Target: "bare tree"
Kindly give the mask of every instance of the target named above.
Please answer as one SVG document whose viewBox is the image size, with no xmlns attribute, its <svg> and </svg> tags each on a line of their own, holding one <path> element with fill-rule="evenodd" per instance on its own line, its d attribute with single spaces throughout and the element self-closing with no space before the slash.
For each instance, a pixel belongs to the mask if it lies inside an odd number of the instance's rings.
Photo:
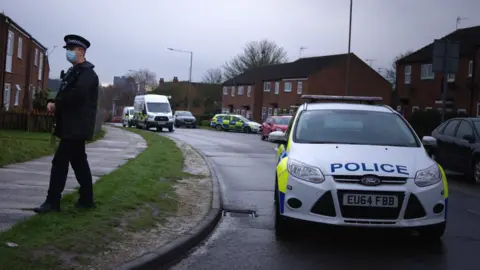
<svg viewBox="0 0 480 270">
<path fill-rule="evenodd" d="M 144 88 L 149 87 L 155 88 L 155 87 L 157 83 L 156 78 L 156 74 L 153 72 L 147 69 L 140 69 L 138 70 L 131 70 L 128 72 L 126 76 L 134 79 L 136 83 L 140 84 L 140 86 Z"/>
<path fill-rule="evenodd" d="M 223 73 L 221 68 L 211 68 L 213 69 L 208 69 L 203 77 L 202 81 L 205 83 L 217 84 L 221 84 L 223 81 Z"/>
<path fill-rule="evenodd" d="M 407 51 L 399 54 L 394 58 L 390 68 L 387 68 L 385 72 L 385 76 L 391 83 L 395 83 L 396 81 L 396 76 L 397 64 L 396 62 L 401 59 L 413 53 L 412 49 Z"/>
<path fill-rule="evenodd" d="M 287 58 L 287 54 L 283 48 L 279 46 L 274 42 L 266 39 L 262 40 L 249 42 L 245 47 L 242 53 L 239 54 L 229 61 L 225 63 L 224 68 L 224 77 L 227 79 L 234 77 L 244 72 L 249 69 L 265 65 L 268 65 L 284 63 L 288 60 Z"/>
</svg>

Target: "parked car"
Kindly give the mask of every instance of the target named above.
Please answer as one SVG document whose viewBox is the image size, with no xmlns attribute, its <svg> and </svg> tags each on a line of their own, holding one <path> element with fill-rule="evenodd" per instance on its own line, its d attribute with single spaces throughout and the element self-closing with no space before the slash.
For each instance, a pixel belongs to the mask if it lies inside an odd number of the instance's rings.
<svg viewBox="0 0 480 270">
<path fill-rule="evenodd" d="M 196 128 L 197 124 L 197 120 L 196 119 L 190 111 L 176 111 L 174 115 L 175 119 L 175 127 L 183 127 L 181 126 Z"/>
<path fill-rule="evenodd" d="M 223 130 L 228 131 L 242 131 L 246 133 L 258 133 L 261 126 L 260 124 L 250 120 L 246 118 L 241 115 L 227 114 L 217 114 L 211 119 L 210 126 L 214 128 L 219 131 Z"/>
<path fill-rule="evenodd" d="M 133 106 L 131 107 L 124 107 L 123 113 L 122 116 L 122 123 L 125 128 L 127 126 L 130 127 L 133 125 L 132 119 L 133 119 L 134 112 L 134 108 Z"/>
<path fill-rule="evenodd" d="M 480 118 L 470 117 L 472 118 L 453 118 L 446 121 L 439 126 L 432 132 L 432 136 L 423 136 L 422 141 L 428 152 L 432 158 L 445 168 L 454 171 L 464 174 L 468 180 L 478 183 L 480 183 Z"/>
<path fill-rule="evenodd" d="M 274 131 L 280 131 L 285 132 L 288 126 L 288 125 L 292 118 L 292 116 L 269 116 L 262 125 L 261 131 L 260 136 L 261 134 L 261 139 L 264 140 L 268 138 L 270 133 Z"/>
</svg>

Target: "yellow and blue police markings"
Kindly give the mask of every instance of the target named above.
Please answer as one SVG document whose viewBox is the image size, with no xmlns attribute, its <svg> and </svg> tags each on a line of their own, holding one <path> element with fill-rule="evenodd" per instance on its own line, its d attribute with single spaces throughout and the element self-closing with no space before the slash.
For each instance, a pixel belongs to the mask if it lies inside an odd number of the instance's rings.
<svg viewBox="0 0 480 270">
<path fill-rule="evenodd" d="M 238 130 L 240 131 L 244 129 L 244 128 L 248 126 L 248 127 L 252 128 L 248 123 L 242 120 L 233 120 L 233 116 L 223 115 L 219 115 L 215 117 L 214 117 L 211 122 L 209 126 L 214 127 L 218 125 L 221 125 L 223 129 L 228 130 Z"/>
<path fill-rule="evenodd" d="M 288 175 L 289 177 L 288 168 L 288 153 L 290 149 L 291 143 L 290 144 L 292 134 L 290 133 L 286 148 L 282 143 L 278 148 L 277 153 L 277 166 L 276 170 L 277 176 L 278 198 L 279 206 L 279 211 L 282 215 L 284 212 L 284 206 L 288 183 Z"/>
<path fill-rule="evenodd" d="M 443 189 L 444 187 L 443 193 L 445 205 L 445 209 L 444 213 L 445 217 L 445 221 L 447 218 L 448 200 L 449 193 L 448 184 L 448 183 L 446 175 L 442 167 L 437 163 L 438 167 L 439 167 L 442 179 Z"/>
</svg>

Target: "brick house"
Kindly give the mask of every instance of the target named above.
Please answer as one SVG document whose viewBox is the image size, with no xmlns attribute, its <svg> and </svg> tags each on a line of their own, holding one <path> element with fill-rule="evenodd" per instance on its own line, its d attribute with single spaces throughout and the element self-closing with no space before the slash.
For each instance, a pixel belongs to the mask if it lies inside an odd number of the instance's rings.
<svg viewBox="0 0 480 270">
<path fill-rule="evenodd" d="M 47 48 L 40 43 L 25 30 L 4 14 L 0 14 L 0 49 L 0 79 L 0 97 L 1 101 L 0 106 L 1 109 L 23 108 L 30 108 L 32 103 L 35 92 L 47 88 L 48 86 L 49 65 L 47 55 Z"/>
<path fill-rule="evenodd" d="M 289 63 L 263 66 L 251 69 L 223 83 L 222 112 L 234 112 L 259 122 L 263 120 L 269 115 L 286 114 L 292 114 L 297 106 L 303 103 L 301 99 L 301 94 L 345 95 L 346 83 L 345 79 L 346 73 L 347 54 L 334 55 L 304 58 Z M 350 59 L 350 89 L 348 95 L 365 96 L 381 96 L 386 104 L 390 104 L 392 86 L 389 82 L 362 60 L 352 53 Z"/>
<path fill-rule="evenodd" d="M 396 82 L 397 87 L 396 96 L 397 110 L 402 112 L 408 118 L 414 112 L 420 110 L 429 110 L 434 109 L 441 110 L 442 106 L 443 73 L 436 73 L 432 72 L 432 64 L 433 42 L 405 57 L 397 61 Z M 480 98 L 478 94 L 479 86 L 478 81 L 480 77 L 480 69 L 475 69 L 476 63 L 480 63 L 480 26 L 476 26 L 457 30 L 442 38 L 460 42 L 460 56 L 458 69 L 456 73 L 447 75 L 448 85 L 447 90 L 446 111 L 473 116 L 480 116 Z"/>
<path fill-rule="evenodd" d="M 195 115 L 209 114 L 214 113 L 220 108 L 221 98 L 222 98 L 221 93 L 222 89 L 220 84 L 215 84 L 196 82 L 192 82 L 190 93 L 190 112 Z M 164 78 L 160 78 L 158 87 L 152 93 L 171 96 L 170 102 L 173 110 L 187 110 L 187 101 L 189 82 L 187 81 L 179 81 L 178 77 L 174 77 L 172 81 L 168 82 L 165 82 Z"/>
</svg>

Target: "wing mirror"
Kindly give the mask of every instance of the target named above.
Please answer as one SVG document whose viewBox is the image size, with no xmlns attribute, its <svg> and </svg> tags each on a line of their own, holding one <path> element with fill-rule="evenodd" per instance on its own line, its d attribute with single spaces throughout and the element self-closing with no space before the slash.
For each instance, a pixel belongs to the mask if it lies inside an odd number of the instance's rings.
<svg viewBox="0 0 480 270">
<path fill-rule="evenodd" d="M 430 136 L 424 136 L 422 139 L 422 144 L 425 146 L 432 147 L 436 147 L 437 145 L 437 141 L 434 137 Z"/>
<path fill-rule="evenodd" d="M 473 143 L 475 142 L 475 138 L 471 135 L 464 135 L 463 138 L 465 140 L 469 142 L 469 143 Z"/>
</svg>

